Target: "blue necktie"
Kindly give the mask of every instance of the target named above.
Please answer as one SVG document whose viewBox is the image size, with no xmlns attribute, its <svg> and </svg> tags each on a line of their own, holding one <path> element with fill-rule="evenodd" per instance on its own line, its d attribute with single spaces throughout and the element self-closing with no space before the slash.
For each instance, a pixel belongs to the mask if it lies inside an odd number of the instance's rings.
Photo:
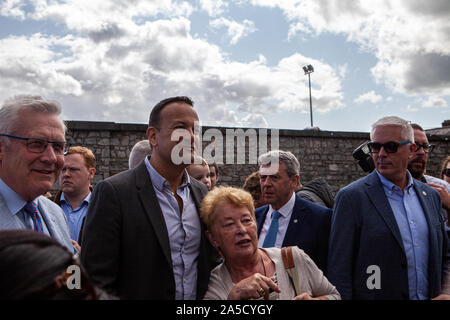
<svg viewBox="0 0 450 320">
<path fill-rule="evenodd" d="M 278 227 L 279 225 L 278 220 L 280 216 L 280 214 L 277 210 L 272 213 L 272 220 L 263 244 L 263 248 L 274 247 L 275 245 L 277 235 L 278 231 Z"/>
<path fill-rule="evenodd" d="M 37 205 L 34 202 L 30 201 L 26 203 L 26 204 L 24 207 L 24 211 L 31 216 L 34 226 L 34 230 L 39 232 L 43 232 L 43 230 L 42 221 L 40 217 L 37 209 Z"/>
</svg>

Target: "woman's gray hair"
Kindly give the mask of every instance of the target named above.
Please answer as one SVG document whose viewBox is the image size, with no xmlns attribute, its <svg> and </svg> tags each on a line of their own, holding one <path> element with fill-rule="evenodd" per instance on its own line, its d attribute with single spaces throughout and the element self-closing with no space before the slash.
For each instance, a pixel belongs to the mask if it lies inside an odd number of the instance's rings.
<svg viewBox="0 0 450 320">
<path fill-rule="evenodd" d="M 412 127 L 409 122 L 399 117 L 393 116 L 387 116 L 389 117 L 384 117 L 375 122 L 372 126 L 370 137 L 371 141 L 376 128 L 386 126 L 396 126 L 401 127 L 401 135 L 403 140 L 408 140 L 412 142 L 410 143 L 414 143 L 414 132 Z"/>
<path fill-rule="evenodd" d="M 286 172 L 289 177 L 295 175 L 299 175 L 300 171 L 300 166 L 299 162 L 295 156 L 295 155 L 288 151 L 278 150 L 273 150 L 259 156 L 258 161 L 259 166 L 268 165 L 272 163 L 284 163 L 286 168 Z"/>
<path fill-rule="evenodd" d="M 61 111 L 61 106 L 58 101 L 50 100 L 46 100 L 39 96 L 25 95 L 18 95 L 20 96 L 15 96 L 6 100 L 0 110 L 0 133 L 9 134 L 21 128 L 16 128 L 17 124 L 18 116 L 21 111 L 28 111 L 60 115 Z M 65 135 L 66 130 L 66 126 L 63 120 L 61 119 Z"/>
</svg>

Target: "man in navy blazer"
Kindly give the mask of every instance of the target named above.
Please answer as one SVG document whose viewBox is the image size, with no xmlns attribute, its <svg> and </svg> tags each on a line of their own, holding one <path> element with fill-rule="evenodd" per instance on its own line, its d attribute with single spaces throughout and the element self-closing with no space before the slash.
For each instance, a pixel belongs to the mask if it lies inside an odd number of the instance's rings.
<svg viewBox="0 0 450 320">
<path fill-rule="evenodd" d="M 416 148 L 412 129 L 408 122 L 398 117 L 386 117 L 377 121 L 372 127 L 370 149 L 376 168 L 371 174 L 345 187 L 338 193 L 333 214 L 330 236 L 328 264 L 328 278 L 337 288 L 343 299 L 396 299 L 415 299 L 448 298 L 449 288 L 448 264 L 450 260 L 447 236 L 440 211 L 441 205 L 439 194 L 432 188 L 414 179 L 407 170 L 408 158 Z"/>
<path fill-rule="evenodd" d="M 258 225 L 259 247 L 272 246 L 278 247 L 291 246 L 297 246 L 308 254 L 320 269 L 325 272 L 327 264 L 328 244 L 332 210 L 305 200 L 295 194 L 295 190 L 299 176 L 300 165 L 295 156 L 289 152 L 277 150 L 261 155 L 259 159 L 260 169 L 260 180 L 262 195 L 267 204 L 255 210 L 255 214 Z M 267 244 L 267 238 L 275 210 L 280 213 L 278 220 L 278 230 L 274 244 Z"/>
</svg>

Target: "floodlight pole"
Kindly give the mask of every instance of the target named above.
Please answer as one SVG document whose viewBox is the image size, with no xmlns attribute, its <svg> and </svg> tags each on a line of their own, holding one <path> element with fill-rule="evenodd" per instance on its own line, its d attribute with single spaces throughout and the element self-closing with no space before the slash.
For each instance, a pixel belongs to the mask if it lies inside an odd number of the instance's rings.
<svg viewBox="0 0 450 320">
<path fill-rule="evenodd" d="M 313 120 L 312 103 L 311 85 L 310 75 L 314 70 L 313 66 L 311 65 L 306 65 L 308 66 L 304 66 L 303 69 L 305 73 L 306 76 L 306 74 L 308 75 L 309 85 L 310 106 L 310 111 L 311 125 L 311 129 L 313 126 Z"/>
<path fill-rule="evenodd" d="M 311 83 L 310 76 L 311 72 L 308 73 L 309 83 L 309 88 L 310 104 L 310 114 L 311 124 L 311 128 L 313 128 L 313 117 L 312 104 L 311 87 Z"/>
</svg>

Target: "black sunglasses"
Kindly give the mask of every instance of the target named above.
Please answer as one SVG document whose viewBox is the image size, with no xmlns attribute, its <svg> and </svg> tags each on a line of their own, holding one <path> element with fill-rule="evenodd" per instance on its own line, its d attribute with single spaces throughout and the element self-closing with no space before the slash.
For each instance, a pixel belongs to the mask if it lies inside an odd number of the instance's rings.
<svg viewBox="0 0 450 320">
<path fill-rule="evenodd" d="M 448 176 L 446 177 L 450 177 L 450 168 L 447 168 L 442 171 L 443 175 Z"/>
<path fill-rule="evenodd" d="M 431 153 L 433 150 L 435 146 L 436 145 L 428 144 L 417 144 L 417 147 L 415 151 L 416 152 L 420 150 L 420 148 L 423 148 L 424 152 L 427 153 Z"/>
<path fill-rule="evenodd" d="M 376 142 L 369 142 L 367 145 L 369 149 L 370 153 L 378 153 L 381 149 L 381 147 L 383 147 L 386 153 L 396 153 L 398 150 L 399 146 L 410 143 L 410 140 L 406 140 L 402 142 L 396 142 L 390 141 L 383 144 Z"/>
</svg>

